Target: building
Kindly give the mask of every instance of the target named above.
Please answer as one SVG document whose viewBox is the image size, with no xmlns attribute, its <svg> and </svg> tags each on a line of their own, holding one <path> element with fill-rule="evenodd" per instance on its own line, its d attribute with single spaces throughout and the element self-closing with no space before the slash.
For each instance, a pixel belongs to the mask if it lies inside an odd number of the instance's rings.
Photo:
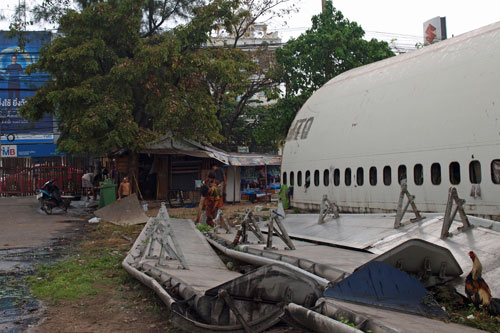
<svg viewBox="0 0 500 333">
<path fill-rule="evenodd" d="M 226 196 L 226 202 L 239 202 L 243 200 L 252 200 L 264 197 L 269 199 L 279 190 L 281 157 L 275 155 L 259 154 L 230 153 L 214 147 L 185 139 L 177 139 L 166 135 L 164 138 L 148 146 L 139 154 L 132 155 L 127 153 L 116 154 L 105 166 L 110 169 L 116 171 L 117 178 L 121 178 L 126 175 L 130 177 L 134 188 L 138 190 L 139 197 L 146 200 L 167 200 L 173 204 L 186 205 L 198 202 L 200 196 L 199 190 L 202 180 L 206 179 L 214 164 L 224 168 L 227 177 Z"/>
<path fill-rule="evenodd" d="M 11 39 L 8 32 L 0 32 L 0 113 L 1 157 L 31 157 L 37 159 L 41 157 L 46 157 L 63 155 L 56 153 L 57 125 L 52 115 L 45 115 L 39 122 L 31 123 L 20 116 L 18 111 L 20 106 L 27 103 L 27 98 L 31 97 L 50 79 L 50 75 L 42 73 L 25 74 L 26 68 L 38 61 L 40 50 L 43 44 L 51 40 L 52 33 L 44 31 L 37 32 L 27 32 L 22 36 L 26 38 L 26 44 L 23 51 L 16 39 Z"/>
</svg>

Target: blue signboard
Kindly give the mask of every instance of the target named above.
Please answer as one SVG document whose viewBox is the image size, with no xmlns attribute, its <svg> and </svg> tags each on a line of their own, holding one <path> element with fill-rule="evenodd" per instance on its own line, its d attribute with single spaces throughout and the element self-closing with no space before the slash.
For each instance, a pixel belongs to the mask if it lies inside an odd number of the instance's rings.
<svg viewBox="0 0 500 333">
<path fill-rule="evenodd" d="M 57 156 L 61 156 L 66 155 L 63 153 L 58 153 L 56 150 L 58 145 L 54 144 L 33 144 L 29 145 L 28 144 L 24 145 L 17 145 L 17 157 L 40 157 Z"/>
<path fill-rule="evenodd" d="M 51 115 L 47 115 L 39 122 L 32 123 L 20 116 L 18 112 L 20 106 L 27 103 L 27 98 L 32 97 L 41 86 L 50 79 L 49 75 L 42 73 L 26 74 L 26 67 L 36 62 L 39 56 L 39 51 L 44 43 L 50 41 L 51 36 L 50 32 L 29 32 L 25 33 L 26 44 L 23 51 L 19 46 L 16 38 L 10 39 L 7 32 L 0 32 L 0 133 L 3 135 L 2 140 L 3 144 L 54 142 L 54 134 L 53 118 Z M 16 141 L 7 142 L 5 135 L 14 134 Z"/>
<path fill-rule="evenodd" d="M 63 156 L 66 154 L 57 152 L 57 144 L 25 144 L 23 145 L 2 145 L 0 149 L 0 156 L 4 158 L 13 157 L 44 157 L 59 156 Z"/>
</svg>

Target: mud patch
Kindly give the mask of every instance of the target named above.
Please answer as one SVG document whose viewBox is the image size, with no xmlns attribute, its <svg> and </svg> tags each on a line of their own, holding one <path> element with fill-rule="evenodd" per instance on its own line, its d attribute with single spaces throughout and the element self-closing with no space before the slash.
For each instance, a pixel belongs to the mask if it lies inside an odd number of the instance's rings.
<svg viewBox="0 0 500 333">
<path fill-rule="evenodd" d="M 18 332 L 23 330 L 37 321 L 38 315 L 38 310 L 40 307 L 40 303 L 30 295 L 29 287 L 23 275 L 19 275 L 0 275 L 0 332 Z"/>
<path fill-rule="evenodd" d="M 69 244 L 77 240 L 81 233 L 71 233 L 68 237 L 53 240 L 50 246 L 35 248 L 26 248 L 0 249 L 0 332 L 21 332 L 26 330 L 30 325 L 34 325 L 38 320 L 41 311 L 41 303 L 31 295 L 29 286 L 26 277 L 34 272 L 37 265 L 46 263 L 57 260 L 68 254 L 67 249 Z"/>
</svg>

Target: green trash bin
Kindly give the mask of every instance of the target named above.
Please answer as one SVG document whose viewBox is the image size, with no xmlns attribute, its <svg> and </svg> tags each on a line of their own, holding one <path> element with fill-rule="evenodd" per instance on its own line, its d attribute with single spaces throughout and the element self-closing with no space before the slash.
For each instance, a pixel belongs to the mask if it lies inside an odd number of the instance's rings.
<svg viewBox="0 0 500 333">
<path fill-rule="evenodd" d="M 105 207 L 106 206 L 116 201 L 116 184 L 113 184 L 111 179 L 105 179 L 100 188 L 99 208 Z"/>
</svg>

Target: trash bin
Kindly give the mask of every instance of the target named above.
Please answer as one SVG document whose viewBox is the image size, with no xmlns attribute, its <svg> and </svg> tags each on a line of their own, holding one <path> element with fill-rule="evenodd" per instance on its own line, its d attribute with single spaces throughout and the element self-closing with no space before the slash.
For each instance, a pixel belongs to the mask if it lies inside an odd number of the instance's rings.
<svg viewBox="0 0 500 333">
<path fill-rule="evenodd" d="M 105 207 L 106 206 L 116 201 L 116 184 L 112 183 L 111 179 L 105 179 L 100 188 L 99 208 Z"/>
</svg>

